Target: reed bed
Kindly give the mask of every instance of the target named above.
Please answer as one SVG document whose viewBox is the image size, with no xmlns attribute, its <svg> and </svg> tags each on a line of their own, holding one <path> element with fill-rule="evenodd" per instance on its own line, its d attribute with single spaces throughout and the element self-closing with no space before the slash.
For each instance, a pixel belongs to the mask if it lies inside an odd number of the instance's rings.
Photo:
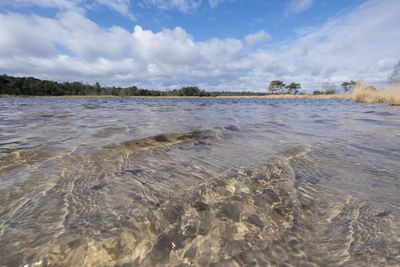
<svg viewBox="0 0 400 267">
<path fill-rule="evenodd" d="M 368 85 L 362 82 L 358 82 L 353 88 L 353 97 L 354 101 L 362 103 L 385 103 L 391 105 L 395 105 L 400 106 L 400 83 L 393 85 L 377 89 L 373 86 Z"/>
</svg>

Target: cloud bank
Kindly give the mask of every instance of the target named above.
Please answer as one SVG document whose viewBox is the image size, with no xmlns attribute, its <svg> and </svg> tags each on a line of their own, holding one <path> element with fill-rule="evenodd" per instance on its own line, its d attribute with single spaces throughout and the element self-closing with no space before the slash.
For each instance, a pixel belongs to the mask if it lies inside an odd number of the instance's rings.
<svg viewBox="0 0 400 267">
<path fill-rule="evenodd" d="M 84 13 L 72 8 L 66 8 L 53 18 L 13 13 L 0 13 L 0 73 L 21 76 L 29 75 L 45 79 L 54 79 L 60 81 L 70 81 L 75 80 L 93 83 L 98 81 L 105 85 L 114 85 L 125 86 L 136 85 L 152 89 L 164 89 L 190 85 L 197 85 L 206 90 L 239 90 L 264 91 L 270 79 L 281 79 L 287 82 L 295 81 L 301 83 L 305 89 L 313 89 L 325 82 L 338 83 L 342 81 L 363 79 L 369 82 L 385 82 L 400 57 L 400 32 L 397 28 L 400 24 L 400 1 L 392 0 L 372 1 L 362 4 L 351 12 L 330 19 L 323 25 L 304 31 L 293 40 L 272 44 L 268 32 L 262 31 L 247 35 L 243 40 L 233 39 L 212 39 L 201 42 L 195 40 L 193 36 L 180 27 L 154 32 L 144 29 L 139 24 L 130 31 L 118 26 L 107 28 L 101 27 L 86 17 Z M 69 5 L 65 2 L 53 1 L 61 5 Z M 124 0 L 117 0 L 113 2 L 124 2 Z"/>
</svg>

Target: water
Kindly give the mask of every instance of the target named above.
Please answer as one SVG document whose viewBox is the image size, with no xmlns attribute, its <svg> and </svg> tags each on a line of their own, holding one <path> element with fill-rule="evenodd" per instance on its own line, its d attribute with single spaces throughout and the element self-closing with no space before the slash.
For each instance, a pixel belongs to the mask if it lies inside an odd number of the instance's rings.
<svg viewBox="0 0 400 267">
<path fill-rule="evenodd" d="M 202 266 L 206 265 L 225 266 L 255 265 L 264 266 L 397 266 L 400 262 L 400 108 L 373 104 L 357 104 L 350 100 L 199 99 L 69 98 L 0 98 L 0 266 Z"/>
</svg>

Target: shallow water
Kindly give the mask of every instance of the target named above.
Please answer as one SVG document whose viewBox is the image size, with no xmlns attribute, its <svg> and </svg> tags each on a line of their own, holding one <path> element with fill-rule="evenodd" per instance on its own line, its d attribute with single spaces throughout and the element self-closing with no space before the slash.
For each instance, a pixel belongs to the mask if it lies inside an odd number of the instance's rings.
<svg viewBox="0 0 400 267">
<path fill-rule="evenodd" d="M 101 98 L 97 99 L 51 98 L 0 99 L 0 266 L 186 266 L 235 266 L 248 265 L 271 266 L 396 266 L 400 265 L 400 107 L 355 103 L 350 100 L 204 99 Z"/>
</svg>

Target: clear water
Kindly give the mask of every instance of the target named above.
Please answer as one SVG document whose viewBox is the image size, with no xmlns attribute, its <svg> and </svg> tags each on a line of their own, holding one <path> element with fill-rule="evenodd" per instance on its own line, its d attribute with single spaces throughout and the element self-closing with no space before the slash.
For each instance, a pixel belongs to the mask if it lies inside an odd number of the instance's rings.
<svg viewBox="0 0 400 267">
<path fill-rule="evenodd" d="M 0 266 L 202 266 L 206 265 L 227 266 L 257 265 L 262 266 L 399 266 L 400 260 L 400 107 L 354 103 L 350 100 L 205 99 L 75 98 L 0 98 Z"/>
</svg>

